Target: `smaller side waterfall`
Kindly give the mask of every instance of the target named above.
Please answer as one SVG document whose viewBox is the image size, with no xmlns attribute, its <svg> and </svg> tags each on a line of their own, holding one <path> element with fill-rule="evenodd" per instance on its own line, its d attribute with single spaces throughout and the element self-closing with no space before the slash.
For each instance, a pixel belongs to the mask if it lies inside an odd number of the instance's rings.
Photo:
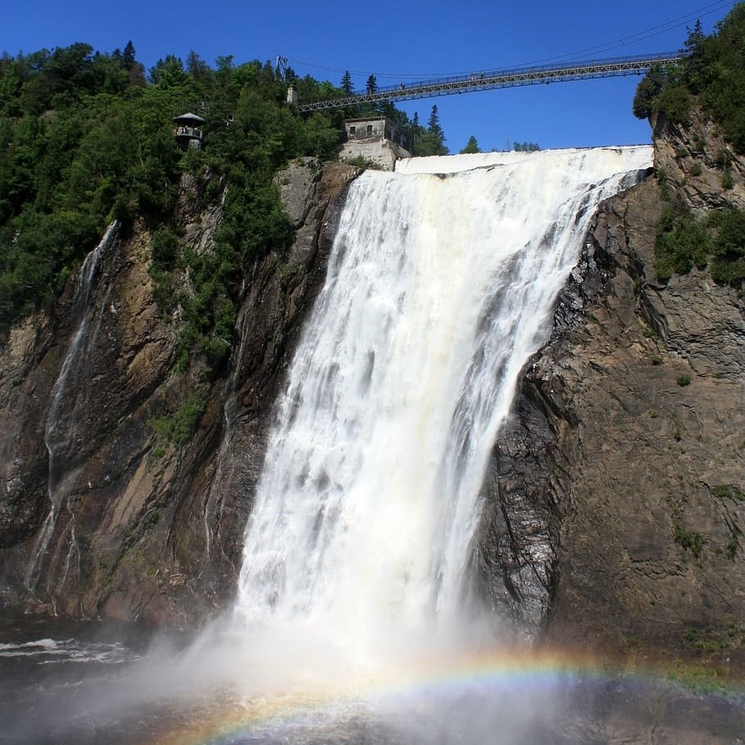
<svg viewBox="0 0 745 745">
<path fill-rule="evenodd" d="M 49 501 L 49 510 L 36 541 L 26 576 L 26 587 L 35 590 L 42 574 L 42 566 L 56 529 L 60 513 L 65 507 L 66 492 L 61 480 L 69 466 L 70 456 L 80 446 L 78 428 L 79 407 L 85 405 L 86 392 L 79 387 L 69 387 L 68 381 L 85 379 L 90 362 L 89 352 L 95 344 L 108 294 L 104 295 L 97 306 L 92 304 L 93 293 L 103 258 L 115 241 L 120 224 L 114 220 L 108 227 L 100 242 L 86 257 L 77 275 L 73 305 L 74 330 L 58 377 L 53 387 L 44 430 L 44 441 L 48 456 L 47 494 Z M 59 590 L 64 585 L 71 567 L 79 560 L 74 512 L 69 511 L 69 519 L 64 529 L 64 535 L 57 538 L 57 549 L 53 558 L 54 570 L 49 573 L 47 590 Z M 55 580 L 56 588 L 50 586 Z"/>
<path fill-rule="evenodd" d="M 546 338 L 556 296 L 577 259 L 588 224 L 598 202 L 634 182 L 651 161 L 651 147 L 479 155 L 468 161 L 474 168 L 450 176 L 411 173 L 418 159 L 407 162 L 407 175 L 367 172 L 352 185 L 330 261 L 327 279 L 294 360 L 269 446 L 254 510 L 247 527 L 236 614 L 250 623 L 314 626 L 344 645 L 370 650 L 397 635 L 417 635 L 434 624 L 457 627 L 463 617 L 463 591 L 469 548 L 480 514 L 478 502 L 484 471 L 497 431 L 509 413 L 521 367 Z M 448 170 L 450 158 L 420 159 L 423 170 Z"/>
</svg>

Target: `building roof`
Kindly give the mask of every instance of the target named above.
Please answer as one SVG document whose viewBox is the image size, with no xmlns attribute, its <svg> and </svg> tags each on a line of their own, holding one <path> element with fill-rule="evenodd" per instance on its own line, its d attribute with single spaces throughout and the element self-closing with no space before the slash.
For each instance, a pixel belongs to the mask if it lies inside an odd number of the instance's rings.
<svg viewBox="0 0 745 745">
<path fill-rule="evenodd" d="M 206 120 L 192 113 L 188 112 L 173 118 L 173 121 L 177 123 L 181 122 L 204 123 Z"/>
<path fill-rule="evenodd" d="M 390 117 L 385 116 L 381 114 L 377 114 L 369 116 L 354 118 L 348 118 L 344 119 L 344 123 L 354 123 L 368 121 L 380 121 L 385 120 L 390 122 L 395 123 Z"/>
</svg>

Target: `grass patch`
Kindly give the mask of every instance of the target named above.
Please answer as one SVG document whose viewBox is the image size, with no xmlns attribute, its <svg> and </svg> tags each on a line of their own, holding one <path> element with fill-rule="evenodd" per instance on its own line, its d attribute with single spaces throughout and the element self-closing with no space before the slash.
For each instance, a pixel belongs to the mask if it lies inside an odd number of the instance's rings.
<svg viewBox="0 0 745 745">
<path fill-rule="evenodd" d="M 207 400 L 206 391 L 195 391 L 189 397 L 185 404 L 172 415 L 163 417 L 152 417 L 148 422 L 160 439 L 180 447 L 188 443 L 196 430 L 200 419 L 206 407 Z"/>
<path fill-rule="evenodd" d="M 703 695 L 715 693 L 720 694 L 729 692 L 729 677 L 727 669 L 721 666 L 707 666 L 679 661 L 665 671 L 665 676 L 668 680 L 681 685 L 696 694 Z"/>
<path fill-rule="evenodd" d="M 711 487 L 711 492 L 713 496 L 722 499 L 727 498 L 739 501 L 745 501 L 745 492 L 739 486 L 732 484 L 724 484 L 720 485 L 715 485 Z"/>
<path fill-rule="evenodd" d="M 689 531 L 682 526 L 680 522 L 676 521 L 673 527 L 674 536 L 674 541 L 686 551 L 691 553 L 696 558 L 700 558 L 706 539 L 698 533 Z"/>
</svg>

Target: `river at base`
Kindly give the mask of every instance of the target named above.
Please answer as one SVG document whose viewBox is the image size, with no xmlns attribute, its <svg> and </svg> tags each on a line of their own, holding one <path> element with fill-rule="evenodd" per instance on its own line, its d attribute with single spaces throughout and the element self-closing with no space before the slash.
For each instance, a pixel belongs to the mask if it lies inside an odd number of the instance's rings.
<svg viewBox="0 0 745 745">
<path fill-rule="evenodd" d="M 174 631 L 156 633 L 136 626 L 37 619 L 25 616 L 2 614 L 0 618 L 0 745 L 322 745 L 481 745 L 614 745 L 622 743 L 657 743 L 735 745 L 745 744 L 745 697 L 742 692 L 697 693 L 648 676 L 609 673 L 586 663 L 486 651 L 451 669 L 428 670 L 425 675 L 399 676 L 363 693 L 346 691 L 342 680 L 331 695 L 317 691 L 249 695 L 233 678 L 208 677 L 204 685 L 189 685 L 212 654 L 208 649 L 194 656 L 191 634 Z"/>
</svg>

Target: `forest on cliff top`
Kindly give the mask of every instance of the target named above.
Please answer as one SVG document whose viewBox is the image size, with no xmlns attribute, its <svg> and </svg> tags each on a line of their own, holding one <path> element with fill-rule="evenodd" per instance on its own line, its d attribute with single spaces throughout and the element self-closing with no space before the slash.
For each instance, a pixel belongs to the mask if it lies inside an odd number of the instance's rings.
<svg viewBox="0 0 745 745">
<path fill-rule="evenodd" d="M 314 156 L 322 160 L 336 160 L 346 117 L 370 113 L 356 108 L 302 115 L 286 103 L 287 85 L 292 82 L 302 100 L 316 100 L 341 96 L 343 89 L 257 60 L 236 65 L 231 57 L 220 57 L 213 68 L 192 51 L 185 62 L 169 54 L 146 73 L 130 41 L 122 50 L 102 54 L 84 43 L 12 57 L 6 53 L 0 59 L 0 147 L 5 155 L 0 161 L 0 339 L 18 319 L 35 309 L 48 306 L 112 220 L 117 219 L 127 230 L 139 219 L 153 232 L 151 272 L 162 311 L 168 312 L 178 305 L 186 321 L 182 347 L 184 360 L 195 354 L 207 359 L 209 367 L 216 370 L 228 349 L 236 310 L 237 291 L 246 264 L 273 247 L 281 247 L 292 240 L 290 224 L 281 207 L 273 176 L 280 167 L 297 156 Z M 224 199 L 215 251 L 198 256 L 179 251 L 174 215 L 181 174 L 192 173 L 204 206 Z M 181 151 L 175 143 L 173 117 L 192 111 L 204 119 L 205 149 Z M 424 149 L 433 144 L 429 131 L 387 103 L 378 109 L 417 136 Z M 189 271 L 196 293 L 179 293 L 169 280 L 176 270 Z"/>
<path fill-rule="evenodd" d="M 246 265 L 258 255 L 292 241 L 291 226 L 280 205 L 273 177 L 278 169 L 297 155 L 335 160 L 341 142 L 344 118 L 366 112 L 341 109 L 304 116 L 285 102 L 288 81 L 294 83 L 301 101 L 338 97 L 345 89 L 285 70 L 257 60 L 236 65 L 231 57 L 219 57 L 213 68 L 192 51 L 185 62 L 169 54 L 146 73 L 130 41 L 122 50 L 102 54 L 84 43 L 22 55 L 0 57 L 0 197 L 0 339 L 24 314 L 50 304 L 113 219 L 119 220 L 126 230 L 140 220 L 153 232 L 151 272 L 164 313 L 179 305 L 186 322 L 182 356 L 201 355 L 215 371 L 227 353 L 237 306 L 237 293 Z M 698 25 L 689 35 L 682 64 L 654 69 L 642 80 L 633 103 L 634 114 L 645 117 L 662 113 L 683 125 L 692 106 L 701 106 L 721 127 L 738 152 L 745 150 L 745 3 L 738 3 L 710 37 L 702 34 Z M 740 286 L 745 278 L 745 216 L 733 211 L 698 230 L 688 215 L 672 214 L 662 232 L 669 245 L 668 258 L 657 263 L 660 277 L 711 263 L 717 280 Z M 192 173 L 205 206 L 224 198 L 223 213 L 214 251 L 196 255 L 179 251 L 174 212 L 182 173 Z M 434 110 L 426 129 L 388 103 L 378 112 L 393 117 L 420 142 L 420 154 L 442 153 L 443 136 Z M 173 138 L 173 118 L 190 110 L 204 119 L 207 146 L 202 150 L 180 151 Z M 176 270 L 188 270 L 196 292 L 179 295 L 168 280 Z"/>
</svg>

